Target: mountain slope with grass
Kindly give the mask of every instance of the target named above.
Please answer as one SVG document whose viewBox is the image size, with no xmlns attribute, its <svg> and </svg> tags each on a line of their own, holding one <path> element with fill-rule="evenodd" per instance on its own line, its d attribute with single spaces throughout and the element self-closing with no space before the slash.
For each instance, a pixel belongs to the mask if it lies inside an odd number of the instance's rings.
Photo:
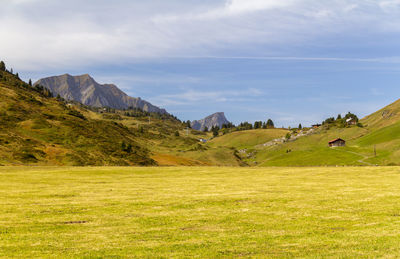
<svg viewBox="0 0 400 259">
<path fill-rule="evenodd" d="M 197 131 L 192 129 L 186 131 L 186 125 L 170 114 L 152 113 L 137 108 L 122 110 L 89 106 L 76 102 L 54 97 L 49 90 L 38 85 L 32 86 L 19 79 L 17 75 L 1 70 L 0 75 L 0 165 L 139 165 L 184 166 L 201 165 L 221 165 L 234 166 L 245 165 L 237 155 L 237 151 L 233 148 L 228 147 L 212 148 L 199 143 L 199 138 L 210 138 L 212 134 Z"/>
<path fill-rule="evenodd" d="M 354 125 L 347 125 L 346 120 L 348 115 L 344 118 L 329 118 L 324 125 L 317 129 L 264 129 L 237 131 L 233 131 L 213 139 L 206 144 L 210 147 L 231 147 L 238 150 L 242 161 L 250 165 L 265 166 L 338 166 L 353 165 L 360 166 L 383 165 L 400 165 L 400 99 L 384 108 L 362 119 Z M 342 137 L 346 142 L 346 146 L 330 148 L 327 142 Z"/>
<path fill-rule="evenodd" d="M 149 150 L 136 142 L 131 131 L 121 124 L 99 120 L 95 120 L 85 117 L 79 109 L 53 98 L 48 90 L 38 87 L 32 87 L 20 80 L 17 76 L 5 71 L 0 71 L 0 155 L 0 164 L 10 164 L 14 165 L 25 164 L 64 165 L 155 165 L 155 161 L 151 159 Z"/>
<path fill-rule="evenodd" d="M 281 138 L 285 136 L 289 131 L 285 129 L 252 129 L 254 130 L 237 131 L 227 134 L 221 136 L 217 138 L 212 139 L 209 143 L 210 146 L 218 146 L 233 147 L 239 149 L 251 148 L 258 145 L 266 143 L 274 139 Z"/>
</svg>

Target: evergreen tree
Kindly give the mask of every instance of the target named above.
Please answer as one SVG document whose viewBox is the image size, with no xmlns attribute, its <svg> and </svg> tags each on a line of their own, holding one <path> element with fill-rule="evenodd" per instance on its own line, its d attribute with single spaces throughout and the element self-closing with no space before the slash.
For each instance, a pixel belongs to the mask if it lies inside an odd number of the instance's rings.
<svg viewBox="0 0 400 259">
<path fill-rule="evenodd" d="M 272 120 L 270 119 L 269 118 L 266 124 L 268 129 L 269 128 L 274 128 L 274 124 Z"/>
<path fill-rule="evenodd" d="M 206 132 L 208 132 L 208 127 L 205 127 L 203 131 Z"/>
<path fill-rule="evenodd" d="M 32 82 L 30 78 L 29 81 L 29 83 L 27 83 L 31 86 L 32 86 Z"/>
<path fill-rule="evenodd" d="M 219 128 L 217 127 L 216 126 L 213 130 L 213 136 L 216 137 L 219 135 Z"/>
<path fill-rule="evenodd" d="M 132 151 L 132 145 L 129 143 L 126 148 L 126 152 L 129 153 L 133 152 Z"/>
<path fill-rule="evenodd" d="M 302 124 L 300 123 L 298 127 L 299 130 L 303 129 L 302 128 Z"/>
<path fill-rule="evenodd" d="M 264 129 L 268 128 L 267 127 L 266 123 L 264 122 L 263 121 L 262 128 Z"/>
<path fill-rule="evenodd" d="M 342 119 L 341 114 L 338 114 L 336 121 L 337 120 L 341 120 Z"/>
<path fill-rule="evenodd" d="M 2 61 L 0 61 L 0 71 L 6 71 L 6 66 L 4 62 Z"/>
<path fill-rule="evenodd" d="M 258 129 L 262 127 L 262 122 L 260 121 L 256 121 L 254 124 L 254 129 Z"/>
</svg>

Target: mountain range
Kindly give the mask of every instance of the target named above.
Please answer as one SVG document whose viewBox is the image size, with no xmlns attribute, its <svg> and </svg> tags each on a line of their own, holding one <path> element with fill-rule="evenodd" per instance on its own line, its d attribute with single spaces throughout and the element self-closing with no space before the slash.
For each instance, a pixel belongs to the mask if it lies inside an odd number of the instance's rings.
<svg viewBox="0 0 400 259">
<path fill-rule="evenodd" d="M 49 77 L 38 80 L 34 85 L 41 85 L 50 90 L 55 96 L 58 95 L 67 100 L 71 100 L 79 102 L 85 105 L 96 107 L 108 107 L 118 109 L 125 109 L 131 107 L 140 109 L 147 112 L 153 112 L 163 114 L 167 113 L 165 109 L 162 109 L 140 98 L 135 98 L 129 96 L 113 84 L 98 84 L 90 75 L 86 74 L 78 76 L 72 76 L 68 74 L 63 75 Z"/>
<path fill-rule="evenodd" d="M 210 129 L 213 127 L 217 126 L 222 129 L 222 125 L 230 123 L 229 122 L 226 118 L 224 112 L 218 112 L 204 118 L 204 119 L 199 120 L 195 120 L 191 122 L 191 128 L 196 130 L 203 131 L 204 131 L 205 128 Z"/>
</svg>

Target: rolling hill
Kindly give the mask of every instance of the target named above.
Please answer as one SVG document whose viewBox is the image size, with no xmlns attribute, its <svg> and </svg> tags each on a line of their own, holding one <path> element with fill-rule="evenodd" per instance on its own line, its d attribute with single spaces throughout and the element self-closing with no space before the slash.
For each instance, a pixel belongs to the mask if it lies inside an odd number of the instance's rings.
<svg viewBox="0 0 400 259">
<path fill-rule="evenodd" d="M 224 137 L 229 145 L 246 149 L 242 156 L 243 160 L 252 165 L 267 166 L 319 166 L 356 165 L 360 166 L 365 165 L 400 165 L 400 100 L 360 120 L 362 127 L 354 126 L 341 127 L 336 125 L 325 125 L 308 135 L 302 136 L 288 142 L 276 143 L 273 145 L 261 145 L 247 140 L 249 135 L 254 134 L 254 139 L 256 139 L 256 134 L 251 131 L 237 132 L 228 134 Z M 329 141 L 338 138 L 346 139 L 346 147 L 330 148 L 327 146 Z M 216 141 L 212 141 L 209 145 L 214 145 Z M 292 135 L 297 136 L 292 130 Z M 224 142 L 221 138 L 220 142 Z"/>
<path fill-rule="evenodd" d="M 286 135 L 289 131 L 285 129 L 253 129 L 255 130 L 238 131 L 223 135 L 217 138 L 212 139 L 209 143 L 210 146 L 218 146 L 233 147 L 239 149 L 252 148 L 258 145 L 263 144 L 270 141 L 274 139 L 280 138 Z"/>
<path fill-rule="evenodd" d="M 0 164 L 11 164 L 15 165 L 24 164 L 67 165 L 156 165 L 155 161 L 151 159 L 149 150 L 136 142 L 131 131 L 121 124 L 99 120 L 90 119 L 83 115 L 80 109 L 51 97 L 50 93 L 45 89 L 38 87 L 32 87 L 20 80 L 17 76 L 5 71 L 0 71 L 0 129 Z M 121 147 L 122 143 L 130 150 Z"/>
<path fill-rule="evenodd" d="M 187 126 L 168 113 L 155 113 L 134 109 L 119 110 L 87 106 L 80 103 L 53 97 L 49 90 L 38 85 L 32 86 L 20 80 L 18 76 L 6 71 L 0 71 L 0 165 L 95 165 L 99 166 L 110 165 L 163 165 L 167 166 L 186 165 L 223 165 L 232 166 L 245 165 L 237 155 L 237 151 L 229 147 L 207 147 L 199 143 L 199 137 L 211 137 L 205 133 L 194 130 L 184 130 Z"/>
</svg>

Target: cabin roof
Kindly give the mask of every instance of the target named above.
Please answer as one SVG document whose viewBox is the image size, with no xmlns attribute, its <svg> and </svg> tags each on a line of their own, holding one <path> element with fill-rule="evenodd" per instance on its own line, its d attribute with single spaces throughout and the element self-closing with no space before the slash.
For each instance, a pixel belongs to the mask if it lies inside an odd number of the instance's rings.
<svg viewBox="0 0 400 259">
<path fill-rule="evenodd" d="M 329 144 L 336 143 L 334 142 L 340 141 L 344 141 L 344 142 L 346 141 L 340 138 L 336 138 L 338 139 L 335 139 L 329 142 Z"/>
</svg>

